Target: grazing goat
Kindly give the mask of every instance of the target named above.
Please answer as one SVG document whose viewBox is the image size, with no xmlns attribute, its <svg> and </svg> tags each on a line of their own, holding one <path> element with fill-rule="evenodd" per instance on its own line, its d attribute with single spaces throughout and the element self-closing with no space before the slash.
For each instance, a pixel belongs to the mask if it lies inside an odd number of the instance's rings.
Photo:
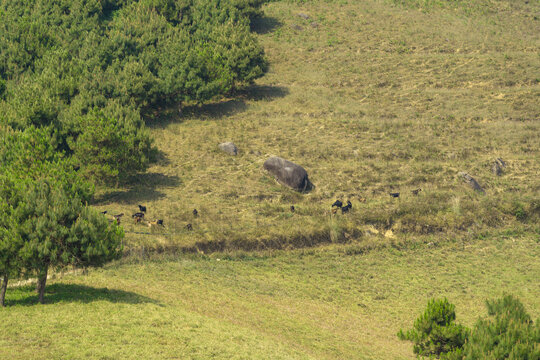
<svg viewBox="0 0 540 360">
<path fill-rule="evenodd" d="M 113 217 L 116 221 L 117 225 L 120 225 L 121 219 L 124 215 L 124 213 L 120 213 L 122 214 L 114 215 L 113 216 Z"/>
<path fill-rule="evenodd" d="M 159 219 L 157 220 L 148 222 L 148 226 L 150 227 L 160 225 L 160 226 L 164 226 L 163 224 L 163 220 Z"/>
<path fill-rule="evenodd" d="M 347 201 L 347 205 L 342 207 L 341 206 L 342 214 L 343 214 L 347 213 L 352 207 L 352 203 L 349 201 Z"/>
<path fill-rule="evenodd" d="M 344 205 L 343 204 L 340 200 L 336 200 L 332 205 L 332 207 L 336 207 L 340 208 Z"/>
<path fill-rule="evenodd" d="M 395 193 L 389 193 L 390 195 L 391 196 L 395 198 L 398 198 L 400 194 L 399 192 Z"/>
<path fill-rule="evenodd" d="M 416 196 L 418 195 L 420 191 L 421 191 L 423 190 L 419 188 L 415 190 L 412 190 L 412 194 Z"/>
<path fill-rule="evenodd" d="M 295 206 L 293 205 L 290 206 L 290 211 L 294 213 L 295 211 Z"/>
<path fill-rule="evenodd" d="M 187 229 L 185 230 L 192 231 L 193 229 L 192 224 L 190 223 L 188 223 L 185 228 Z"/>
<path fill-rule="evenodd" d="M 133 219 L 134 217 L 135 223 L 137 223 L 141 222 L 144 218 L 144 213 L 140 212 L 133 214 L 132 217 Z"/>
<path fill-rule="evenodd" d="M 140 212 L 144 212 L 142 213 L 146 212 L 147 208 L 146 210 L 146 206 L 138 205 L 138 206 L 140 210 Z"/>
<path fill-rule="evenodd" d="M 193 213 L 194 217 L 197 217 L 198 215 L 198 210 L 196 209 L 194 209 L 192 213 Z"/>
</svg>

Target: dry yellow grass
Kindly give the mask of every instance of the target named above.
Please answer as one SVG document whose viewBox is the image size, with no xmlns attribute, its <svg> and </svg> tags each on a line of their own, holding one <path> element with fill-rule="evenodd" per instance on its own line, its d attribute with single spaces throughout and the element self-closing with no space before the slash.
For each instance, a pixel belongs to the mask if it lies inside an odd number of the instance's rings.
<svg viewBox="0 0 540 360">
<path fill-rule="evenodd" d="M 389 1 L 347 1 L 273 2 L 264 8 L 266 17 L 255 24 L 271 64 L 270 72 L 253 86 L 231 98 L 213 104 L 185 109 L 181 117 L 172 109 L 148 121 L 163 158 L 129 187 L 118 190 L 100 190 L 97 207 L 132 214 L 139 203 L 147 206 L 149 219 L 164 219 L 165 229 L 151 231 L 124 219 L 128 245 L 169 248 L 198 248 L 203 251 L 231 248 L 256 249 L 266 247 L 283 248 L 361 238 L 371 226 L 383 234 L 390 229 L 399 241 L 420 235 L 451 237 L 478 234 L 493 227 L 523 228 L 535 231 L 540 209 L 540 121 L 540 57 L 540 37 L 539 4 L 493 0 L 491 12 L 482 6 L 459 9 L 435 6 L 427 9 L 412 1 L 404 2 L 412 7 L 395 5 Z M 281 187 L 262 169 L 262 163 L 271 155 L 281 156 L 305 166 L 316 189 L 306 195 Z M 487 191 L 486 195 L 477 194 L 465 186 L 457 174 L 461 170 L 473 175 Z M 352 200 L 353 211 L 345 216 L 330 214 L 330 206 L 336 198 Z M 216 145 L 226 141 L 234 141 L 241 151 L 236 158 L 221 152 Z M 499 178 L 490 171 L 493 160 L 499 156 L 508 163 L 505 173 Z M 392 199 L 387 192 L 401 192 L 400 199 Z M 418 197 L 411 195 L 411 189 L 423 188 Z M 200 217 L 193 218 L 192 209 L 199 209 Z M 297 15 L 301 12 L 310 16 L 307 20 Z M 290 204 L 298 209 L 294 214 L 289 211 Z M 184 229 L 191 222 L 194 231 Z"/>
</svg>

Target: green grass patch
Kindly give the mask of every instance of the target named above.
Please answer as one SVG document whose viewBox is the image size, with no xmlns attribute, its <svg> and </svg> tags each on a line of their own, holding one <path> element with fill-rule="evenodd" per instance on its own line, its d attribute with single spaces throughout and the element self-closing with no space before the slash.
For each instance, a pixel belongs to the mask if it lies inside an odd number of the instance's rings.
<svg viewBox="0 0 540 360">
<path fill-rule="evenodd" d="M 134 257 L 84 275 L 68 275 L 52 281 L 47 289 L 45 305 L 39 306 L 33 287 L 10 288 L 7 295 L 8 307 L 0 310 L 3 325 L 0 329 L 0 357 L 14 359 L 35 358 L 106 359 L 121 358 L 266 359 L 413 359 L 412 345 L 398 340 L 396 334 L 400 328 L 407 328 L 423 310 L 428 299 L 446 297 L 455 305 L 458 321 L 470 327 L 485 310 L 483 301 L 509 293 L 516 294 L 533 318 L 540 316 L 538 244 L 533 237 L 491 233 L 488 240 L 423 244 L 402 249 L 392 248 L 358 253 L 358 245 L 335 245 L 316 249 L 182 256 L 157 256 L 144 260 Z"/>
</svg>

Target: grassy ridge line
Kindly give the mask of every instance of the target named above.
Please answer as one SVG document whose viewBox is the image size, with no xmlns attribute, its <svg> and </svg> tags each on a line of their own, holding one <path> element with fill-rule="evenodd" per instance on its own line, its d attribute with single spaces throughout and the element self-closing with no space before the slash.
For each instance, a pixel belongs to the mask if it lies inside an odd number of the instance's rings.
<svg viewBox="0 0 540 360">
<path fill-rule="evenodd" d="M 455 304 L 459 321 L 469 326 L 481 315 L 485 314 L 484 300 L 509 292 L 518 296 L 535 320 L 540 314 L 539 284 L 537 280 L 540 273 L 538 241 L 535 237 L 499 234 L 467 244 L 447 243 L 440 246 L 421 246 L 401 250 L 391 248 L 359 255 L 358 245 L 334 245 L 304 250 L 182 256 L 155 256 L 144 260 L 134 257 L 122 260 L 103 269 L 92 270 L 85 276 L 68 275 L 59 280 L 53 280 L 47 294 L 48 304 L 34 307 L 36 298 L 33 287 L 22 287 L 8 292 L 8 308 L 1 310 L 3 325 L 0 329 L 0 358 L 71 358 L 106 359 L 111 358 L 274 359 L 414 359 L 410 343 L 398 341 L 396 335 L 399 328 L 409 327 L 431 297 L 446 297 Z"/>
</svg>

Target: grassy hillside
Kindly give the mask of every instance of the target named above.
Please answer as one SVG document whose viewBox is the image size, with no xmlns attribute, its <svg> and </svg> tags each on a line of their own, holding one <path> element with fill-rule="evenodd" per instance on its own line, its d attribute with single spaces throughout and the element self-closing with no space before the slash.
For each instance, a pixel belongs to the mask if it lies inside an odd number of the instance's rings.
<svg viewBox="0 0 540 360">
<path fill-rule="evenodd" d="M 264 8 L 266 16 L 254 24 L 272 66 L 269 74 L 235 98 L 204 106 L 185 109 L 181 117 L 176 109 L 156 111 L 156 118 L 149 123 L 162 155 L 160 162 L 126 188 L 102 190 L 97 203 L 98 209 L 132 214 L 140 203 L 147 206 L 149 219 L 163 219 L 167 228 L 150 234 L 147 228 L 124 220 L 129 245 L 162 248 L 195 247 L 203 251 L 227 248 L 255 249 L 264 247 L 283 248 L 326 242 L 360 240 L 373 226 L 381 235 L 390 230 L 398 240 L 424 235 L 439 238 L 477 234 L 493 227 L 534 229 L 540 210 L 539 94 L 540 5 L 536 2 L 494 1 L 465 2 L 413 1 L 347 1 L 273 2 Z M 284 157 L 305 166 L 316 189 L 302 195 L 278 185 L 262 168 L 262 163 L 272 154 Z M 354 210 L 346 216 L 331 215 L 330 206 L 336 198 L 352 200 Z M 486 196 L 473 192 L 458 175 L 461 170 L 474 176 L 486 191 Z M 239 155 L 231 158 L 216 147 L 224 141 L 234 141 L 240 149 Z M 490 169 L 498 156 L 508 164 L 502 177 L 494 175 Z M 399 199 L 390 198 L 388 192 L 402 192 Z M 201 216 L 193 218 L 192 209 L 197 208 Z M 410 190 L 423 189 L 416 198 Z M 194 232 L 184 229 L 191 222 Z M 293 214 L 289 210 L 291 204 L 298 210 Z"/>
<path fill-rule="evenodd" d="M 230 255 L 220 254 L 147 259 L 143 261 L 129 260 L 81 275 L 68 275 L 51 283 L 47 290 L 47 305 L 35 305 L 37 297 L 31 286 L 8 291 L 8 307 L 0 310 L 0 357 L 4 359 L 83 359 L 154 358 L 183 359 L 413 359 L 412 344 L 398 340 L 396 334 L 399 328 L 408 328 L 424 309 L 429 298 L 446 296 L 456 306 L 458 322 L 471 326 L 478 317 L 487 315 L 483 300 L 511 292 L 520 298 L 534 319 L 540 317 L 540 270 L 538 242 L 526 237 L 500 234 L 464 247 L 461 243 L 449 243 L 439 247 L 425 246 L 402 250 L 390 249 L 360 254 L 358 245 L 335 245 L 314 249 Z"/>
<path fill-rule="evenodd" d="M 51 278 L 44 306 L 38 306 L 33 285 L 9 288 L 6 308 L 0 310 L 0 358 L 23 359 L 78 358 L 289 359 L 413 359 L 412 344 L 397 340 L 397 330 L 410 327 L 430 298 L 446 296 L 456 307 L 458 321 L 469 326 L 485 312 L 484 301 L 508 293 L 518 296 L 534 319 L 540 317 L 540 226 L 540 148 L 538 144 L 540 80 L 540 3 L 536 1 L 342 0 L 274 1 L 264 7 L 265 16 L 252 25 L 271 63 L 270 72 L 251 87 L 217 103 L 182 109 L 158 109 L 148 122 L 160 152 L 160 161 L 126 187 L 99 190 L 95 205 L 99 210 L 126 214 L 122 222 L 126 232 L 125 246 L 132 255 L 102 269 Z M 265 158 L 278 154 L 305 167 L 316 188 L 304 195 L 282 187 L 261 168 Z M 165 228 L 134 224 L 129 217 L 140 204 L 148 206 L 147 219 L 164 219 Z M 457 174 L 462 170 L 470 174 L 485 188 L 485 195 L 472 191 Z M 353 201 L 350 214 L 331 214 L 330 205 L 338 198 Z M 218 143 L 233 140 L 241 151 L 235 158 L 219 151 Z M 492 173 L 491 165 L 498 156 L 508 164 L 501 177 Z M 167 254 L 148 254 L 147 249 L 167 250 Z M 390 198 L 388 192 L 401 192 L 399 199 Z M 421 187 L 418 197 L 410 191 Z"/>
</svg>

